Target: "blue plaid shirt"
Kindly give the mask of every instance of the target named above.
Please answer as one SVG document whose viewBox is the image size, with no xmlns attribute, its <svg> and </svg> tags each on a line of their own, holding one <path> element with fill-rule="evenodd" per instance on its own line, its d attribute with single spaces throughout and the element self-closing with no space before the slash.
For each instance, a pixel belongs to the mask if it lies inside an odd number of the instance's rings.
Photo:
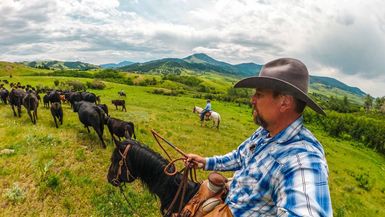
<svg viewBox="0 0 385 217">
<path fill-rule="evenodd" d="M 206 170 L 229 171 L 235 171 L 234 175 L 226 201 L 234 216 L 332 216 L 332 211 L 330 195 L 328 185 L 328 169 L 322 145 L 316 139 L 309 130 L 303 126 L 303 118 L 300 117 L 285 129 L 273 137 L 269 137 L 269 132 L 261 127 L 250 137 L 246 140 L 235 150 L 225 155 L 206 158 Z"/>
</svg>

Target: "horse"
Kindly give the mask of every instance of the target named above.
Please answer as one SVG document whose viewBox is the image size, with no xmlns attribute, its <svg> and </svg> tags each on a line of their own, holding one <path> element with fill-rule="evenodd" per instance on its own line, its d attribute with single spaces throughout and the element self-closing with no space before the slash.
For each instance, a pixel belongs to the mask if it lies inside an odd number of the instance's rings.
<svg viewBox="0 0 385 217">
<path fill-rule="evenodd" d="M 161 205 L 160 210 L 163 216 L 171 216 L 171 213 L 174 213 L 178 212 L 178 206 L 174 206 L 167 212 L 173 202 L 174 197 L 178 190 L 179 184 L 183 178 L 181 173 L 177 172 L 173 175 L 169 175 L 165 174 L 164 169 L 169 163 L 166 159 L 146 146 L 137 141 L 128 139 L 121 142 L 114 139 L 115 144 L 116 146 L 111 157 L 111 163 L 109 167 L 107 178 L 109 183 L 116 187 L 121 186 L 121 183 L 130 183 L 138 179 L 146 186 L 151 193 L 157 196 L 160 200 Z M 182 204 L 183 208 L 187 203 L 196 193 L 199 190 L 200 184 L 192 181 L 188 180 Z M 181 200 L 180 195 L 175 204 L 178 205 Z M 173 166 L 171 169 L 175 169 Z"/>
<path fill-rule="evenodd" d="M 203 119 L 207 121 L 211 119 L 213 120 L 213 127 L 217 127 L 215 128 L 219 129 L 219 125 L 221 120 L 221 118 L 220 114 L 214 111 L 210 111 L 210 112 L 207 112 L 205 116 L 207 116 Z M 196 106 L 194 106 L 193 111 L 193 113 L 197 113 L 199 117 L 203 110 L 203 108 Z M 203 125 L 203 121 L 202 120 L 201 126 Z M 207 115 L 208 113 L 210 114 L 208 115 Z"/>
</svg>

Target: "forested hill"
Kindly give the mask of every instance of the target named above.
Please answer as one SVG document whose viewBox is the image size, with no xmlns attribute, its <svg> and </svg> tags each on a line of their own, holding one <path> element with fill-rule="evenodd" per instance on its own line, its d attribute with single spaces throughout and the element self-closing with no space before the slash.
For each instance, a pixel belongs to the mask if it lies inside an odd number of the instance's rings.
<svg viewBox="0 0 385 217">
<path fill-rule="evenodd" d="M 200 73 L 209 71 L 218 73 L 229 76 L 228 75 L 240 77 L 246 77 L 258 75 L 263 65 L 252 63 L 243 63 L 235 65 L 216 60 L 208 55 L 201 53 L 197 53 L 182 59 L 176 58 L 167 58 L 141 63 L 137 63 L 118 68 L 117 69 L 124 71 L 133 72 L 131 71 L 142 73 L 172 73 L 179 74 L 184 70 Z M 333 78 L 327 77 L 316 76 L 310 75 L 310 84 L 313 89 L 319 91 L 321 88 L 324 93 L 329 91 L 338 93 L 337 95 L 353 95 L 359 98 L 367 95 L 363 91 L 356 87 L 352 87 L 344 83 Z"/>
<path fill-rule="evenodd" d="M 258 75 L 263 65 L 252 63 L 231 64 L 221 61 L 219 61 L 203 53 L 197 53 L 184 58 L 167 58 L 140 63 L 134 63 L 130 61 L 125 61 L 118 63 L 103 64 L 99 66 L 92 64 L 81 62 L 45 61 L 22 62 L 24 65 L 39 69 L 62 70 L 86 70 L 104 68 L 113 68 L 120 71 L 153 74 L 175 74 L 179 75 L 183 72 L 187 71 L 193 74 L 211 73 L 216 73 L 225 76 L 229 76 L 241 78 Z M 362 97 L 367 94 L 357 87 L 353 87 L 346 84 L 333 78 L 310 75 L 310 83 L 311 91 L 315 92 L 319 95 L 340 97 L 347 96 L 351 99 L 356 102 L 362 101 Z"/>
<path fill-rule="evenodd" d="M 349 92 L 362 97 L 366 95 L 366 93 L 356 87 L 352 87 L 345 84 L 333 78 L 328 77 L 314 76 L 310 76 L 310 84 L 314 83 L 318 83 L 326 85 L 327 87 L 334 88 L 332 87 L 336 88 Z"/>
<path fill-rule="evenodd" d="M 80 70 L 85 70 L 96 69 L 101 68 L 98 66 L 93 64 L 81 62 L 79 61 L 72 62 L 68 61 L 46 60 L 48 61 L 35 61 L 27 62 L 29 61 L 22 62 L 22 64 L 35 68 L 47 69 L 60 70 L 69 70 L 73 69 Z"/>
<path fill-rule="evenodd" d="M 254 63 L 245 63 L 234 65 L 224 62 L 216 60 L 207 55 L 202 53 L 197 53 L 182 59 L 176 58 L 166 58 L 142 63 L 138 63 L 123 67 L 119 68 L 120 70 L 127 71 L 135 71 L 145 73 L 151 73 L 163 71 L 160 69 L 170 68 L 170 67 L 182 70 L 186 69 L 198 72 L 211 71 L 220 73 L 228 75 L 232 75 L 244 77 L 256 75 L 260 70 L 262 66 Z M 178 72 L 178 70 L 175 71 Z"/>
</svg>

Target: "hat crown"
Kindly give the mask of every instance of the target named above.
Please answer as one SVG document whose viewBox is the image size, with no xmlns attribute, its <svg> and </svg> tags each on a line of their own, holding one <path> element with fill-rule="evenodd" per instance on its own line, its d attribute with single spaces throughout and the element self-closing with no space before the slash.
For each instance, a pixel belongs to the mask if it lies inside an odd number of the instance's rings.
<svg viewBox="0 0 385 217">
<path fill-rule="evenodd" d="M 290 84 L 307 94 L 308 92 L 308 86 L 309 74 L 307 69 L 305 65 L 300 61 L 295 59 L 287 58 L 283 58 L 274 60 L 266 64 L 262 67 L 259 77 L 267 77 L 276 79 L 281 80 Z"/>
</svg>

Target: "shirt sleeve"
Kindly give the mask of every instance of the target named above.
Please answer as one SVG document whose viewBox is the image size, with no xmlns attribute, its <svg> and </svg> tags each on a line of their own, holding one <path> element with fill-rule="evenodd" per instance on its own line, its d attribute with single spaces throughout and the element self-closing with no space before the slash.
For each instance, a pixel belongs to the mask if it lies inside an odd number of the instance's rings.
<svg viewBox="0 0 385 217">
<path fill-rule="evenodd" d="M 328 173 L 325 159 L 315 154 L 296 154 L 283 166 L 276 180 L 276 188 L 273 194 L 273 200 L 274 198 L 278 208 L 278 216 L 332 216 L 332 212 L 330 194 L 328 184 Z"/>
</svg>

